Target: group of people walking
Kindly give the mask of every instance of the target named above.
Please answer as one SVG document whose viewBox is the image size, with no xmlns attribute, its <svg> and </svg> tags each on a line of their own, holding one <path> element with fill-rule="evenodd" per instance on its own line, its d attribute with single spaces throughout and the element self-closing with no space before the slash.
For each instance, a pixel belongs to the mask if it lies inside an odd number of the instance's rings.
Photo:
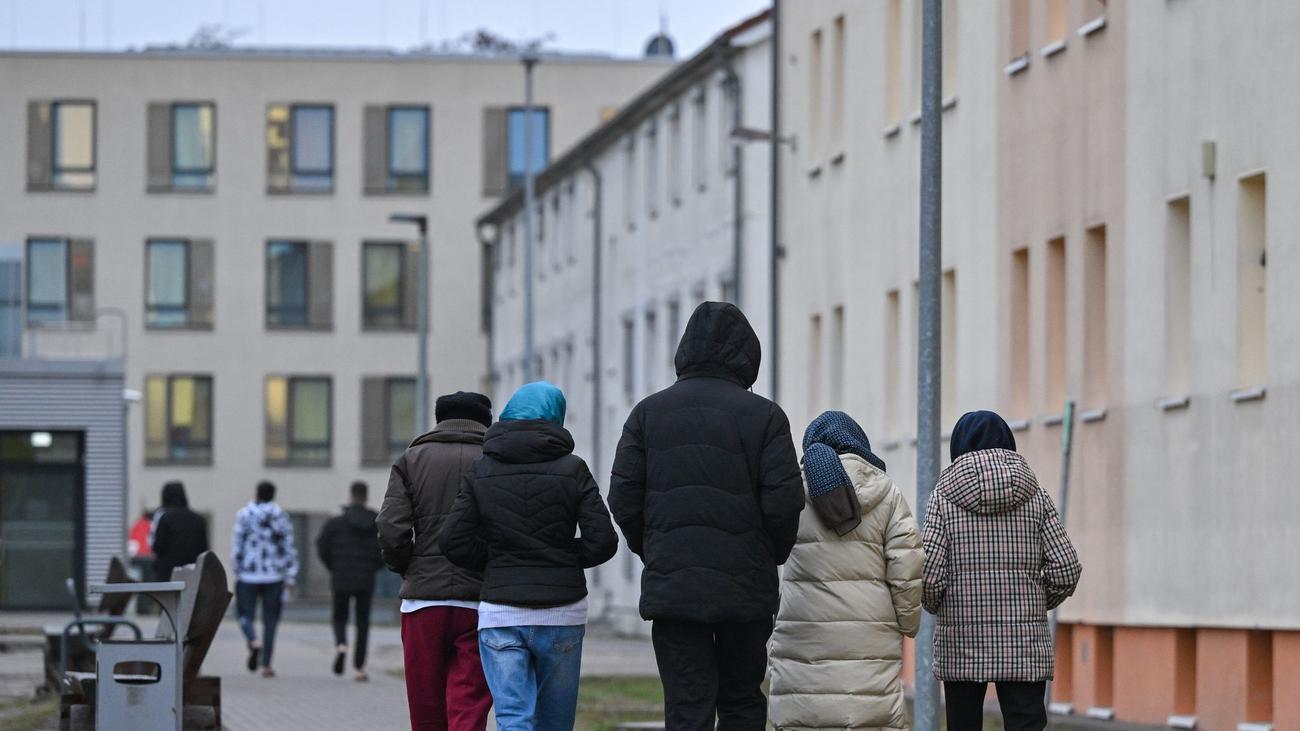
<svg viewBox="0 0 1300 731">
<path fill-rule="evenodd" d="M 902 677 L 903 637 L 917 634 L 923 608 L 936 616 L 935 675 L 944 683 L 949 730 L 979 729 L 987 682 L 995 682 L 1007 729 L 1043 729 L 1045 683 L 1053 674 L 1053 643 L 1046 614 L 1072 593 L 1082 570 L 1050 498 L 1016 449 L 1012 432 L 997 414 L 973 411 L 956 423 L 950 442 L 952 461 L 933 492 L 922 531 L 861 427 L 843 412 L 825 412 L 807 427 L 797 456 L 787 417 L 778 405 L 751 392 L 761 360 L 760 342 L 739 308 L 709 301 L 693 312 L 675 356 L 677 382 L 635 405 L 623 429 L 611 473 L 607 504 L 565 425 L 565 394 L 547 382 L 528 383 L 513 395 L 494 424 L 488 397 L 463 391 L 437 399 L 435 429 L 417 438 L 394 465 L 376 525 L 384 564 L 402 576 L 402 639 L 412 729 L 483 729 L 492 707 L 500 729 L 571 730 L 574 724 L 587 611 L 585 571 L 614 556 L 619 536 L 643 562 L 640 614 L 650 621 L 669 730 L 786 728 L 906 728 Z M 770 699 L 761 688 L 770 675 Z"/>
</svg>

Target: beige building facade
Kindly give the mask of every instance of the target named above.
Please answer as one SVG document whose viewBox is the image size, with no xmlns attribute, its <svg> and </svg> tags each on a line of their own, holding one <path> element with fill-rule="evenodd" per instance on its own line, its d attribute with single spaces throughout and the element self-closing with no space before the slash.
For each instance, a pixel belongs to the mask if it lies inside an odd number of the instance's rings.
<svg viewBox="0 0 1300 731">
<path fill-rule="evenodd" d="M 155 505 L 163 481 L 183 479 L 194 507 L 210 517 L 213 547 L 227 556 L 234 513 L 251 498 L 256 481 L 269 478 L 279 486 L 279 501 L 299 519 L 298 551 L 306 560 L 321 517 L 343 503 L 351 480 L 367 480 L 375 504 L 387 484 L 389 460 L 415 433 L 414 380 L 416 365 L 414 228 L 387 222 L 393 212 L 427 215 L 430 235 L 430 395 L 483 386 L 486 344 L 476 315 L 482 268 L 472 214 L 511 189 L 521 168 L 523 72 L 517 59 L 337 52 L 167 52 L 115 54 L 7 53 L 0 56 L 0 161 L 11 174 L 0 176 L 0 240 L 18 245 L 25 255 L 22 301 L 26 356 L 75 354 L 86 342 L 120 338 L 120 314 L 126 321 L 126 385 L 140 397 L 129 413 L 129 502 L 131 513 Z M 669 60 L 544 56 L 536 69 L 538 167 L 671 66 Z M 323 590 L 327 576 L 309 561 L 308 588 Z"/>
<path fill-rule="evenodd" d="M 995 4 L 945 3 L 943 254 L 943 423 L 949 428 L 966 409 L 991 408 L 1005 415 L 1041 481 L 1058 500 L 1065 401 L 1077 405 L 1067 523 L 1086 569 L 1077 592 L 1060 610 L 1054 710 L 1141 723 L 1219 729 L 1300 727 L 1300 574 L 1294 564 L 1296 497 L 1285 476 L 1293 471 L 1300 312 L 1287 299 L 1295 255 L 1284 236 L 1298 223 L 1289 200 L 1300 169 L 1300 148 L 1285 130 L 1297 111 L 1300 68 L 1287 34 L 1300 20 L 1293 3 L 1002 1 Z M 795 423 L 829 407 L 844 408 L 861 421 L 896 480 L 908 485 L 914 474 L 918 128 L 909 124 L 918 77 L 919 0 L 849 3 L 780 3 L 782 133 L 796 139 L 781 155 L 781 399 Z M 852 70 L 847 87 L 839 79 L 841 64 Z M 835 129 L 857 130 L 837 145 Z"/>
</svg>

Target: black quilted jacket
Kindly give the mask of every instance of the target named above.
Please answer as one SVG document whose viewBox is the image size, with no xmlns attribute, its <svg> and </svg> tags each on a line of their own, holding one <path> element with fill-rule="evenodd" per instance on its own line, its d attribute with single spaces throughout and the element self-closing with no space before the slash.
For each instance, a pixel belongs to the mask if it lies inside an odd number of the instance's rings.
<svg viewBox="0 0 1300 731">
<path fill-rule="evenodd" d="M 610 506 L 627 542 L 644 561 L 640 607 L 643 618 L 711 623 L 771 619 L 778 606 L 778 565 L 784 563 L 794 544 L 804 503 L 803 485 L 787 418 L 778 405 L 749 391 L 757 376 L 760 358 L 759 340 L 741 311 L 731 304 L 707 302 L 700 305 L 690 319 L 675 358 L 678 380 L 674 385 L 641 401 L 630 414 L 617 449 L 610 489 Z"/>
<path fill-rule="evenodd" d="M 541 420 L 498 422 L 487 431 L 482 454 L 463 483 L 439 540 L 445 556 L 463 568 L 483 571 L 481 600 L 514 606 L 549 607 L 573 603 L 587 595 L 584 569 L 606 563 L 617 551 L 617 537 L 598 487 L 584 461 L 571 453 L 575 443 L 566 429 Z"/>
</svg>

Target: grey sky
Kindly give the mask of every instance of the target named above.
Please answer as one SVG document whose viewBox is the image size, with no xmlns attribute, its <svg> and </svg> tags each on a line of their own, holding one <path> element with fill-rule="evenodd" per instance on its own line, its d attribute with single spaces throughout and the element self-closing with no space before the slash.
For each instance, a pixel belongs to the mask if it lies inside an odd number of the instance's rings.
<svg viewBox="0 0 1300 731">
<path fill-rule="evenodd" d="M 603 51 L 621 55 L 639 55 L 648 37 L 658 28 L 661 9 L 666 15 L 670 35 L 675 39 L 679 58 L 693 52 L 727 26 L 769 5 L 765 0 L 0 0 L 0 45 L 26 49 L 75 49 L 83 46 L 88 50 L 116 49 L 185 41 L 201 24 L 212 23 L 244 31 L 236 44 L 389 47 L 403 49 L 456 37 L 483 26 L 511 38 L 530 38 L 554 32 L 551 49 Z"/>
</svg>

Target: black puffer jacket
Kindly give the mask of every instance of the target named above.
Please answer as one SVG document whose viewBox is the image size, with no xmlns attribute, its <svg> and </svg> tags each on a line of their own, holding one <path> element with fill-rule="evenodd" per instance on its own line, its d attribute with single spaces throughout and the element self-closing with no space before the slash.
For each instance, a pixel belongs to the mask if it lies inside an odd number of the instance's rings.
<svg viewBox="0 0 1300 731">
<path fill-rule="evenodd" d="M 539 420 L 499 422 L 488 430 L 481 456 L 461 488 L 440 539 L 445 556 L 463 568 L 484 571 L 481 598 L 492 603 L 532 607 L 551 607 L 573 603 L 587 595 L 584 569 L 606 563 L 617 551 L 617 537 L 598 487 L 583 460 L 571 453 L 575 444 L 567 429 Z"/>
<path fill-rule="evenodd" d="M 373 592 L 375 575 L 382 565 L 375 524 L 377 514 L 373 510 L 357 505 L 344 506 L 343 513 L 328 520 L 317 539 L 318 555 L 331 574 L 331 589 L 336 592 Z"/>
<path fill-rule="evenodd" d="M 741 311 L 731 304 L 707 302 L 699 306 L 690 319 L 675 358 L 678 380 L 674 385 L 641 401 L 630 414 L 617 449 L 610 489 L 610 506 L 628 544 L 644 561 L 640 607 L 643 618 L 712 623 L 770 618 L 778 608 L 778 565 L 785 562 L 794 544 L 804 502 L 802 481 L 787 418 L 778 405 L 747 390 L 756 380 L 761 355 L 758 338 Z"/>
</svg>

